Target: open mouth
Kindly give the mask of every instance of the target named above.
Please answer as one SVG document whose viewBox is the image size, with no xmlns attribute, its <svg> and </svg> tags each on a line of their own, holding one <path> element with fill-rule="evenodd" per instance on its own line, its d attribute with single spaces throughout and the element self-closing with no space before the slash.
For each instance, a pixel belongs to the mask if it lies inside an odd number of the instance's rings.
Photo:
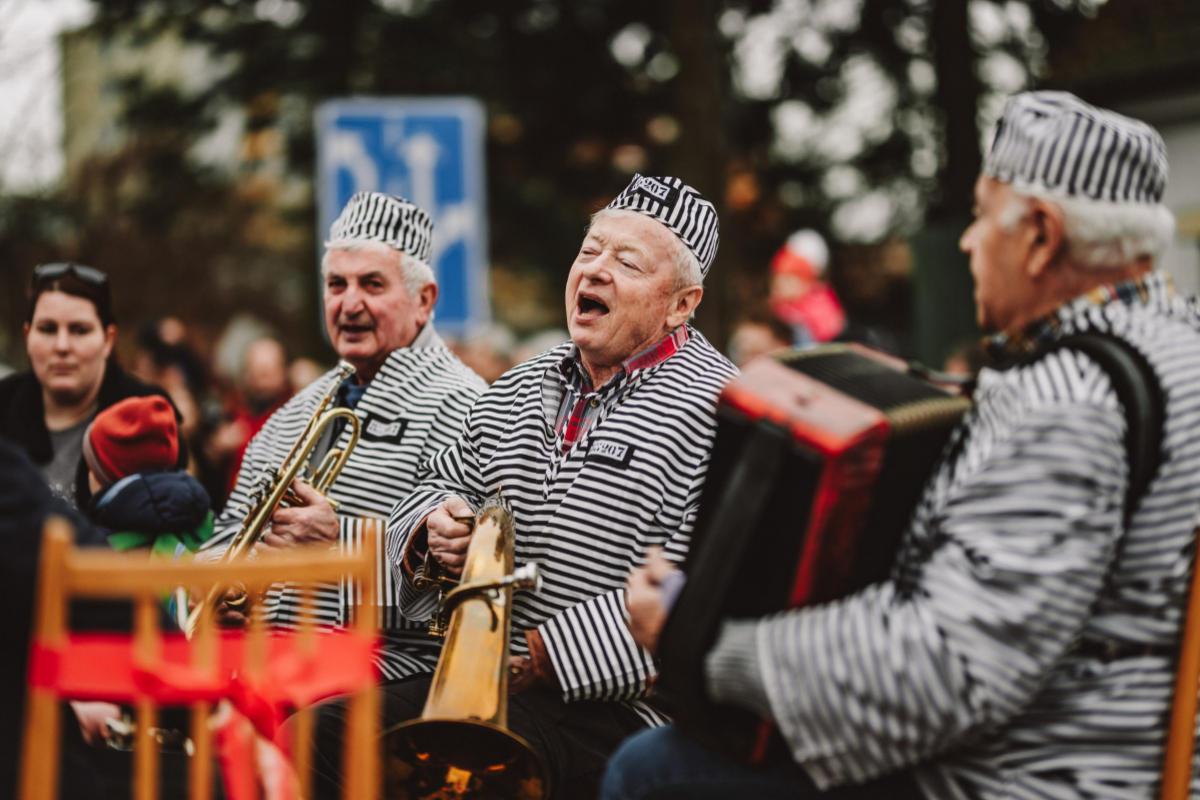
<svg viewBox="0 0 1200 800">
<path fill-rule="evenodd" d="M 364 334 L 372 330 L 372 326 L 344 324 L 340 326 L 342 332 L 352 336 Z"/>
<path fill-rule="evenodd" d="M 581 316 L 590 317 L 598 317 L 606 314 L 610 311 L 605 304 L 596 298 L 585 295 L 580 295 L 577 306 Z"/>
</svg>

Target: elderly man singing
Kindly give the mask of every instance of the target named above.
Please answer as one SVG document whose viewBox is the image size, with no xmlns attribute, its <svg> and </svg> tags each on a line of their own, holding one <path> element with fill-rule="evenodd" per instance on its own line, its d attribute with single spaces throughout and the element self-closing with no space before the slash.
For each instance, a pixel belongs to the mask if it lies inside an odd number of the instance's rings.
<svg viewBox="0 0 1200 800">
<path fill-rule="evenodd" d="M 514 663 L 507 723 L 545 757 L 557 798 L 593 797 L 608 753 L 627 735 L 662 720 L 641 701 L 655 670 L 650 655 L 634 643 L 624 621 L 624 577 L 654 544 L 678 560 L 686 553 L 715 430 L 715 398 L 736 369 L 687 323 L 704 294 L 701 283 L 718 247 L 717 220 L 713 206 L 679 179 L 637 176 L 622 194 L 595 216 L 566 282 L 566 309 L 572 341 L 523 363 L 503 376 L 476 402 L 456 443 L 431 458 L 419 485 L 393 512 L 388 526 L 388 554 L 405 598 L 404 614 L 427 620 L 431 604 L 412 590 L 412 573 L 429 558 L 458 573 L 472 532 L 454 519 L 469 514 L 500 488 L 514 511 L 516 563 L 539 562 L 546 581 L 541 595 L 515 594 L 512 619 Z M 389 725 L 419 716 L 430 684 L 425 678 L 386 687 L 385 717 Z M 336 781 L 337 738 L 320 738 L 317 766 Z"/>
<path fill-rule="evenodd" d="M 451 353 L 434 329 L 432 320 L 438 289 L 428 262 L 433 227 L 426 212 L 404 199 L 375 192 L 361 192 L 353 196 L 332 226 L 323 261 L 325 323 L 329 337 L 339 356 L 352 364 L 356 371 L 339 386 L 337 404 L 353 409 L 361 423 L 361 438 L 329 494 L 339 503 L 338 514 L 324 497 L 301 482 L 294 487 L 306 504 L 277 511 L 258 548 L 281 549 L 305 543 L 326 542 L 332 547 L 350 534 L 353 516 L 384 516 L 415 487 L 419 465 L 458 437 L 468 410 L 486 385 Z M 248 446 L 227 509 L 217 521 L 210 557 L 221 554 L 241 522 L 246 503 L 263 472 L 280 466 L 334 378 L 333 371 L 306 388 L 273 415 Z M 421 626 L 407 622 L 396 611 L 398 599 L 392 597 L 385 613 L 385 648 L 380 665 L 383 676 L 393 678 L 431 669 L 438 651 Z M 265 607 L 272 623 L 287 625 L 299 618 L 299 599 L 288 589 L 269 593 Z M 344 620 L 344 602 L 337 591 L 326 591 L 317 600 L 318 620 L 333 625 Z M 309 460 L 316 465 L 333 446 L 345 447 L 350 430 L 331 425 Z M 224 610 L 226 623 L 242 622 L 240 613 Z"/>
<path fill-rule="evenodd" d="M 778 723 L 794 761 L 754 773 L 718 756 L 669 727 L 640 735 L 615 754 L 605 781 L 605 800 L 640 798 L 1060 798 L 1148 799 L 1155 796 L 1200 506 L 1200 333 L 1154 261 L 1172 235 L 1173 217 L 1161 204 L 1167 168 L 1163 139 L 1142 122 L 1089 106 L 1068 93 L 1036 92 L 1010 98 L 976 186 L 976 219 L 961 238 L 975 279 L 979 323 L 995 332 L 991 345 L 1012 366 L 981 372 L 975 400 L 913 518 L 890 579 L 840 601 L 759 620 L 728 620 L 704 664 L 711 698 L 752 710 Z M 1149 366 L 1141 384 L 1164 399 L 1161 450 L 1148 488 L 1132 503 L 1127 487 L 1135 460 L 1113 374 L 1063 337 L 1084 332 L 1116 338 Z M 653 647 L 665 608 L 657 585 L 671 570 L 660 563 L 632 578 L 630 606 L 639 641 Z"/>
</svg>

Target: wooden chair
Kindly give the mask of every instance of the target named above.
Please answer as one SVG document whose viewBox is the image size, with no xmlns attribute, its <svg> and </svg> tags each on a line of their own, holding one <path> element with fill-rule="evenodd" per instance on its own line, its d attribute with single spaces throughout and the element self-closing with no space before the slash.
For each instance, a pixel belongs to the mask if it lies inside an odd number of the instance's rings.
<svg viewBox="0 0 1200 800">
<path fill-rule="evenodd" d="M 135 800 L 158 798 L 159 754 L 152 732 L 160 705 L 188 705 L 191 709 L 189 787 L 190 800 L 209 800 L 212 790 L 213 737 L 207 722 L 217 700 L 230 698 L 264 732 L 290 707 L 300 708 L 292 727 L 296 733 L 291 750 L 302 797 L 309 797 L 313 719 L 304 706 L 339 693 L 350 695 L 344 757 L 344 798 L 375 800 L 379 794 L 377 677 L 372 656 L 379 637 L 377 613 L 358 613 L 344 632 L 316 632 L 311 612 L 315 584 L 354 580 L 367 609 L 376 603 L 375 554 L 381 528 L 375 521 L 364 524 L 362 545 L 354 555 L 331 554 L 326 548 L 230 565 L 157 562 L 140 555 L 74 547 L 70 525 L 56 517 L 45 524 L 31 655 L 20 794 L 22 800 L 53 800 L 57 797 L 60 703 L 67 698 L 131 702 L 136 709 L 133 779 Z M 241 584 L 258 593 L 283 578 L 304 588 L 304 611 L 298 632 L 268 632 L 259 614 L 254 615 L 247 631 L 217 631 L 214 621 L 204 619 L 190 642 L 177 633 L 164 636 L 159 626 L 160 598 L 178 586 L 207 590 L 209 586 Z M 68 602 L 78 597 L 132 599 L 134 606 L 134 631 L 131 635 L 73 633 L 67 629 Z"/>
</svg>

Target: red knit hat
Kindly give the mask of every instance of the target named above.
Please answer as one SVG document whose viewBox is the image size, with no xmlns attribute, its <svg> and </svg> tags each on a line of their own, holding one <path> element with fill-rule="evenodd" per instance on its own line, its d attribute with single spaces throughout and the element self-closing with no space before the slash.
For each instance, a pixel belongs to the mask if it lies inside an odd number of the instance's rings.
<svg viewBox="0 0 1200 800">
<path fill-rule="evenodd" d="M 174 467 L 179 453 L 178 432 L 174 409 L 166 399 L 157 395 L 124 399 L 99 413 L 88 428 L 83 440 L 83 453 L 88 466 L 102 484 L 107 486 L 129 475 L 152 469 L 168 469 Z"/>
</svg>

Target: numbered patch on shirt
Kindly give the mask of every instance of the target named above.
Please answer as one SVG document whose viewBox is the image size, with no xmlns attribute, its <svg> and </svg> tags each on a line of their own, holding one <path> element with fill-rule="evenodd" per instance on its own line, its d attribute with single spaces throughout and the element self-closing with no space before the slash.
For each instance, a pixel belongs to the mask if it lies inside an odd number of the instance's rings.
<svg viewBox="0 0 1200 800">
<path fill-rule="evenodd" d="M 362 428 L 361 438 L 368 441 L 398 444 L 402 438 L 409 423 L 406 419 L 384 420 L 379 418 L 372 414 L 367 416 Z"/>
<path fill-rule="evenodd" d="M 635 448 L 629 444 L 603 439 L 592 439 L 589 444 L 586 460 L 593 461 L 617 468 L 625 468 L 630 464 Z"/>
</svg>

